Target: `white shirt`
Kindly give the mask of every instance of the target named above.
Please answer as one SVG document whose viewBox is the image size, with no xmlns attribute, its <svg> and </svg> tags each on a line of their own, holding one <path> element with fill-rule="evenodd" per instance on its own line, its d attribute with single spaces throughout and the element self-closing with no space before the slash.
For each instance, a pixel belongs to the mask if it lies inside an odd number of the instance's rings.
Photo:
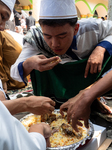
<svg viewBox="0 0 112 150">
<path fill-rule="evenodd" d="M 46 143 L 44 137 L 39 133 L 34 132 L 30 133 L 28 133 L 24 126 L 14 117 L 12 116 L 0 100 L 0 150 L 46 150 Z"/>
<path fill-rule="evenodd" d="M 1 90 L 4 94 L 6 99 L 7 99 L 7 97 L 3 89 L 2 82 L 0 78 L 0 92 Z"/>
<path fill-rule="evenodd" d="M 13 37 L 16 42 L 18 42 L 22 47 L 23 45 L 23 41 L 24 35 L 18 33 L 8 30 L 5 31 L 7 32 Z"/>
</svg>

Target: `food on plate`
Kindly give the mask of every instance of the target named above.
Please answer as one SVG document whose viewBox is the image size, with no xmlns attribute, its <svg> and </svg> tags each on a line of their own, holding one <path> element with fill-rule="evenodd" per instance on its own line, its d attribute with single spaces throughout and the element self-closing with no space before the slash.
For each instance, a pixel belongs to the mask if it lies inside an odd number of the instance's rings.
<svg viewBox="0 0 112 150">
<path fill-rule="evenodd" d="M 51 124 L 52 121 L 56 120 L 56 114 L 44 114 L 46 115 L 41 115 L 41 122 L 46 122 L 50 124 Z"/>
<path fill-rule="evenodd" d="M 36 115 L 32 114 L 33 115 L 30 115 L 26 118 L 22 120 L 22 124 L 24 125 L 27 130 L 28 130 L 30 126 L 37 123 L 38 121 L 38 123 L 41 122 L 41 116 L 40 115 Z"/>
<path fill-rule="evenodd" d="M 84 123 L 82 120 L 81 123 L 83 124 L 82 128 L 81 126 L 78 126 L 79 132 L 77 132 L 72 128 L 71 123 L 70 125 L 67 121 L 67 116 L 66 118 L 67 114 L 65 113 L 64 112 L 64 117 L 62 117 L 60 113 L 54 111 L 53 113 L 49 115 L 50 114 L 41 115 L 43 116 L 37 115 L 33 115 L 33 114 L 25 118 L 22 118 L 24 119 L 20 122 L 26 127 L 27 131 L 31 125 L 34 124 L 42 122 L 45 122 L 49 124 L 52 130 L 52 135 L 51 133 L 50 139 L 51 147 L 60 147 L 70 145 L 75 143 L 78 142 L 86 137 L 88 133 L 87 129 L 84 127 Z"/>
</svg>

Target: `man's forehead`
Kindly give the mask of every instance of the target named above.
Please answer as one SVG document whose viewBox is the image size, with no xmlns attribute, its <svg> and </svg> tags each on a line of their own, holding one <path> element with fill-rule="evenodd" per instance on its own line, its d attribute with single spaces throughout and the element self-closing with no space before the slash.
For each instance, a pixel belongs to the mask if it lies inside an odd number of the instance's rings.
<svg viewBox="0 0 112 150">
<path fill-rule="evenodd" d="M 72 28 L 69 24 L 64 24 L 66 25 L 58 26 L 51 26 L 43 25 L 41 26 L 43 35 L 55 35 L 53 34 L 57 35 L 61 35 L 66 33 L 70 30 L 68 29 L 69 27 Z"/>
</svg>

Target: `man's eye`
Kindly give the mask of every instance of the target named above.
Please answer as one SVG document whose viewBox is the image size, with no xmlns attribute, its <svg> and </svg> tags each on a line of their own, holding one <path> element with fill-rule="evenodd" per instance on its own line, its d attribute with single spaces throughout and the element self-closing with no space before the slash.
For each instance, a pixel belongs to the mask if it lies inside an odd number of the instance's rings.
<svg viewBox="0 0 112 150">
<path fill-rule="evenodd" d="M 1 14 L 2 19 L 4 19 L 4 16 Z"/>
<path fill-rule="evenodd" d="M 7 21 L 8 19 L 9 18 L 5 17 L 2 13 L 1 16 L 2 20 Z"/>
<path fill-rule="evenodd" d="M 50 39 L 52 37 L 50 36 L 45 36 L 45 38 Z"/>
<path fill-rule="evenodd" d="M 1 13 L 2 20 L 5 20 L 4 14 L 3 16 Z"/>
<path fill-rule="evenodd" d="M 62 39 L 66 37 L 65 35 L 63 36 L 59 36 L 60 39 Z"/>
<path fill-rule="evenodd" d="M 47 39 L 51 39 L 51 37 L 47 37 Z"/>
</svg>

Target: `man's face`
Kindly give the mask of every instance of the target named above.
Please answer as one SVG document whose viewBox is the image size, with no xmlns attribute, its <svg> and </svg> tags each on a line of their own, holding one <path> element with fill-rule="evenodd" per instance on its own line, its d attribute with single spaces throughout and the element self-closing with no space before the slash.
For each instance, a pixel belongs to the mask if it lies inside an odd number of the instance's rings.
<svg viewBox="0 0 112 150">
<path fill-rule="evenodd" d="M 15 27 L 16 32 L 19 33 L 18 27 Z"/>
<path fill-rule="evenodd" d="M 41 26 L 43 34 L 44 39 L 49 47 L 50 47 L 53 52 L 58 55 L 62 55 L 66 53 L 70 46 L 73 40 L 73 36 L 77 33 L 79 26 L 79 24 L 76 24 L 75 27 L 70 26 L 68 23 L 62 26 L 57 26 L 55 27 L 44 25 Z"/>
<path fill-rule="evenodd" d="M 0 3 L 0 31 L 3 31 L 5 27 L 5 23 L 8 19 L 9 20 L 11 13 L 11 12 L 7 6 L 1 2 Z"/>
</svg>

